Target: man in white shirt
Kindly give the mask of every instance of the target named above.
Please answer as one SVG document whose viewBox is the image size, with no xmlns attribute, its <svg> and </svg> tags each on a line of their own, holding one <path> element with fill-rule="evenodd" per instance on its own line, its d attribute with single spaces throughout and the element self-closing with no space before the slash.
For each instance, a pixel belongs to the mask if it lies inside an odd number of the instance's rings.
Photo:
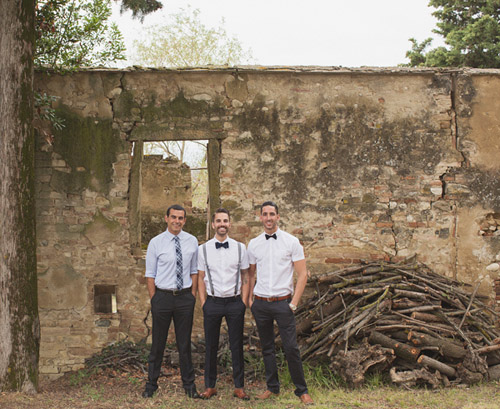
<svg viewBox="0 0 500 409">
<path fill-rule="evenodd" d="M 152 324 L 152 344 L 148 362 L 148 380 L 142 396 L 146 398 L 151 398 L 157 390 L 163 355 L 170 325 L 173 318 L 182 380 L 186 395 L 192 398 L 199 398 L 194 381 L 195 377 L 191 353 L 191 337 L 194 309 L 198 284 L 197 276 L 197 262 L 198 242 L 196 238 L 182 229 L 186 221 L 186 210 L 179 205 L 172 205 L 167 210 L 165 218 L 167 225 L 167 230 L 151 240 L 148 246 L 146 258 L 146 270 L 145 275 L 151 302 Z"/>
<path fill-rule="evenodd" d="M 306 286 L 307 280 L 307 270 L 303 249 L 297 238 L 279 229 L 278 224 L 279 218 L 278 207 L 274 202 L 268 201 L 261 205 L 260 219 L 264 228 L 264 233 L 251 240 L 248 246 L 250 290 L 249 295 L 249 303 L 257 325 L 261 344 L 266 376 L 267 390 L 256 398 L 261 399 L 266 399 L 279 394 L 280 390 L 276 360 L 274 326 L 274 320 L 277 323 L 291 378 L 296 387 L 295 393 L 304 404 L 312 404 L 313 400 L 309 395 L 304 376 L 302 363 L 296 337 L 296 325 L 294 313 Z M 294 268 L 297 273 L 297 281 L 294 293 L 293 284 L 293 274 Z"/>
<path fill-rule="evenodd" d="M 206 400 L 217 394 L 216 386 L 217 374 L 217 356 L 222 318 L 225 317 L 228 328 L 229 340 L 233 366 L 234 396 L 244 400 L 250 399 L 244 390 L 244 371 L 243 338 L 244 318 L 249 289 L 248 272 L 249 267 L 247 253 L 244 245 L 228 237 L 228 233 L 231 226 L 229 211 L 223 208 L 218 208 L 212 217 L 212 227 L 215 231 L 215 237 L 199 247 L 198 256 L 198 280 L 200 300 L 203 308 L 206 351 L 204 380 L 206 389 L 200 396 Z"/>
</svg>

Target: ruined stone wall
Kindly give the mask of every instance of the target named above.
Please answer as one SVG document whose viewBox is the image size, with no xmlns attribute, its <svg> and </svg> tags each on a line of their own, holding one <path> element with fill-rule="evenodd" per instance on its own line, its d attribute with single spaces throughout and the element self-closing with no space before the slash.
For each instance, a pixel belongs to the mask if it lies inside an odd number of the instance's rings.
<svg viewBox="0 0 500 409">
<path fill-rule="evenodd" d="M 164 218 L 167 208 L 174 204 L 179 204 L 183 206 L 188 214 L 192 213 L 192 208 L 191 170 L 187 165 L 182 163 L 175 157 L 163 159 L 162 155 L 149 155 L 144 157 L 142 162 L 141 215 L 141 236 L 143 247 L 147 245 L 151 239 L 165 230 L 166 226 Z"/>
<path fill-rule="evenodd" d="M 500 253 L 499 212 L 500 105 L 496 96 L 500 90 L 500 72 L 473 70 L 458 71 L 389 69 L 297 69 L 289 68 L 162 71 L 89 71 L 63 77 L 38 75 L 38 88 L 61 98 L 54 105 L 66 121 L 65 129 L 55 132 L 52 144 L 40 134 L 37 151 L 37 209 L 40 310 L 42 328 L 41 373 L 56 375 L 81 366 L 85 357 L 110 342 L 126 337 L 138 340 L 148 334 L 143 321 L 149 308 L 142 258 L 131 256 L 130 233 L 134 228 L 131 206 L 137 172 L 133 170 L 132 143 L 166 139 L 209 139 L 209 171 L 216 180 L 217 197 L 210 198 L 233 211 L 232 237 L 247 242 L 262 231 L 258 221 L 259 203 L 272 199 L 280 205 L 281 227 L 299 237 L 305 247 L 309 268 L 314 275 L 362 260 L 402 259 L 415 254 L 437 272 L 472 283 L 483 278 L 481 292 L 493 295 Z M 95 284 L 116 285 L 116 313 L 95 314 L 93 297 Z"/>
</svg>

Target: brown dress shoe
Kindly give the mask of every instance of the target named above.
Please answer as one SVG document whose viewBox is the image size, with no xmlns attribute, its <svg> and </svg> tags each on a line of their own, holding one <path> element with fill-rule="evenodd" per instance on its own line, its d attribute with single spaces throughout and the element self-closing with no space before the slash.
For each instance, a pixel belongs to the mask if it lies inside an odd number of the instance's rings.
<svg viewBox="0 0 500 409">
<path fill-rule="evenodd" d="M 302 403 L 306 405 L 310 405 L 314 404 L 314 402 L 309 394 L 305 393 L 299 397 Z"/>
<path fill-rule="evenodd" d="M 217 390 L 214 388 L 206 388 L 206 390 L 202 393 L 200 394 L 200 398 L 203 399 L 209 399 L 213 396 L 217 394 Z"/>
<path fill-rule="evenodd" d="M 261 394 L 256 396 L 257 399 L 261 400 L 265 400 L 270 398 L 273 396 L 277 396 L 280 394 L 278 393 L 274 393 L 269 390 L 267 390 Z"/>
<path fill-rule="evenodd" d="M 236 388 L 234 391 L 233 396 L 243 400 L 250 400 L 250 399 L 249 395 L 247 395 L 243 388 Z"/>
</svg>

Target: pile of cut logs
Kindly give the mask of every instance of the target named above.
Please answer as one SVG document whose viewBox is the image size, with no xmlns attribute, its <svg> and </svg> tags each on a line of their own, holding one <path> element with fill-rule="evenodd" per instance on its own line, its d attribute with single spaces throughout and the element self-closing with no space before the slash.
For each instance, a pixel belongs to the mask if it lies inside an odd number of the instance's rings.
<svg viewBox="0 0 500 409">
<path fill-rule="evenodd" d="M 497 326 L 500 315 L 490 306 L 487 298 L 478 294 L 478 285 L 473 288 L 433 272 L 427 266 L 415 262 L 397 263 L 384 262 L 357 265 L 313 278 L 311 282 L 316 288 L 316 295 L 305 302 L 297 312 L 297 332 L 303 360 L 324 361 L 351 386 L 359 386 L 364 382 L 365 374 L 376 371 L 389 374 L 393 383 L 408 387 L 419 384 L 436 387 L 459 383 L 471 384 L 484 380 L 500 378 L 500 331 Z"/>
</svg>

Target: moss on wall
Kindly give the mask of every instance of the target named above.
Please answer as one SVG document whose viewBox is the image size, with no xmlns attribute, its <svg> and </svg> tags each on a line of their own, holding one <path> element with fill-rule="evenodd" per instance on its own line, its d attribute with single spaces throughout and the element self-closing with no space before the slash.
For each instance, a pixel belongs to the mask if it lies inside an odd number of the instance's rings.
<svg viewBox="0 0 500 409">
<path fill-rule="evenodd" d="M 119 132 L 112 127 L 112 121 L 107 119 L 83 118 L 63 106 L 57 110 L 57 114 L 63 118 L 65 126 L 62 130 L 54 130 L 54 151 L 61 156 L 70 169 L 59 169 L 55 165 L 51 183 L 55 190 L 66 193 L 79 192 L 86 188 L 103 193 L 108 193 L 112 179 L 113 165 L 119 153 L 128 152 L 127 147 L 119 136 Z"/>
<path fill-rule="evenodd" d="M 474 198 L 474 202 L 478 202 L 486 209 L 490 209 L 496 212 L 500 212 L 500 171 L 484 171 L 476 168 L 474 169 L 467 169 L 465 173 L 468 180 L 468 186 L 475 196 Z"/>
<path fill-rule="evenodd" d="M 375 175 L 366 173 L 367 167 L 374 166 L 381 167 L 386 166 L 396 169 L 399 176 L 406 176 L 416 170 L 431 174 L 444 155 L 442 144 L 449 131 L 425 127 L 423 130 L 422 124 L 431 122 L 426 112 L 419 116 L 390 119 L 385 118 L 381 107 L 368 100 L 363 103 L 347 100 L 327 109 L 318 108 L 318 113 L 315 118 L 312 114 L 305 120 L 299 108 L 265 109 L 263 101 L 256 99 L 252 104 L 247 106 L 236 119 L 244 137 L 238 138 L 233 144 L 232 148 L 245 149 L 254 148 L 259 154 L 254 157 L 264 178 L 267 171 L 273 171 L 273 191 L 295 206 L 299 206 L 308 194 L 309 186 L 319 186 L 326 194 L 349 185 L 363 175 L 371 181 Z M 374 209 L 375 204 L 364 201 L 363 209 L 368 212 Z M 276 169 L 280 169 L 276 178 Z"/>
<path fill-rule="evenodd" d="M 153 92 L 151 93 L 147 104 L 141 105 L 136 101 L 134 93 L 129 90 L 124 90 L 120 95 L 114 105 L 116 118 L 129 121 L 131 117 L 137 116 L 147 123 L 158 121 L 181 122 L 186 119 L 196 118 L 217 115 L 222 115 L 224 111 L 222 98 L 218 98 L 213 101 L 200 101 L 186 98 L 182 90 L 171 101 L 160 101 L 157 94 Z"/>
<path fill-rule="evenodd" d="M 197 237 L 199 241 L 205 241 L 207 223 L 205 219 L 200 219 L 192 215 L 186 215 L 186 223 L 183 229 L 187 232 Z"/>
</svg>

